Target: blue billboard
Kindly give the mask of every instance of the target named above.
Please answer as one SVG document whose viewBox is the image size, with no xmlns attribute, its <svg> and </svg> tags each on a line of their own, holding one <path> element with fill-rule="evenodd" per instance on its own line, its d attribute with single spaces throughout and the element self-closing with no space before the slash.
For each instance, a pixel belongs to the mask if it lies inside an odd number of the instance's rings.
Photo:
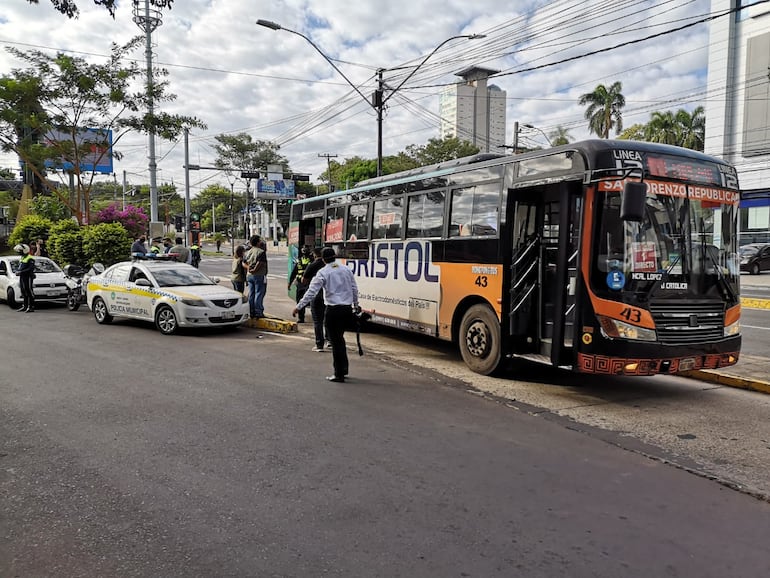
<svg viewBox="0 0 770 578">
<path fill-rule="evenodd" d="M 286 199 L 295 197 L 295 184 L 293 180 L 273 180 L 261 178 L 257 180 L 257 194 L 264 198 L 273 198 Z"/>
<path fill-rule="evenodd" d="M 76 144 L 80 152 L 79 164 L 81 172 L 94 172 L 108 174 L 113 173 L 112 141 L 112 130 L 85 128 L 87 129 L 78 129 L 73 140 L 73 132 L 66 129 L 50 129 L 45 136 L 45 145 L 52 149 L 51 158 L 45 161 L 46 168 L 70 171 L 74 169 L 74 149 Z M 83 150 L 86 145 L 88 150 Z"/>
</svg>

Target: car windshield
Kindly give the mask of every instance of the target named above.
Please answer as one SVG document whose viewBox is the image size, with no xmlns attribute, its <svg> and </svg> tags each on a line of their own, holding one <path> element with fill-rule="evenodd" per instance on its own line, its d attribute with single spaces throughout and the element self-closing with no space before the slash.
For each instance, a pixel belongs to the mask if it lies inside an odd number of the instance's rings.
<svg viewBox="0 0 770 578">
<path fill-rule="evenodd" d="M 754 255 L 758 252 L 759 248 L 760 247 L 748 245 L 750 246 L 746 246 L 740 247 L 739 251 L 742 256 L 749 256 Z"/>
<path fill-rule="evenodd" d="M 38 257 L 34 258 L 35 266 L 35 273 L 41 273 L 39 274 L 48 273 L 61 272 L 61 270 L 56 263 L 47 258 Z M 15 259 L 10 262 L 10 266 L 13 273 L 17 273 L 20 263 L 20 259 Z"/>
<path fill-rule="evenodd" d="M 175 268 L 161 269 L 152 271 L 154 279 L 159 287 L 171 287 L 201 285 L 215 285 L 213 281 L 198 270 L 194 268 L 181 268 Z"/>
</svg>

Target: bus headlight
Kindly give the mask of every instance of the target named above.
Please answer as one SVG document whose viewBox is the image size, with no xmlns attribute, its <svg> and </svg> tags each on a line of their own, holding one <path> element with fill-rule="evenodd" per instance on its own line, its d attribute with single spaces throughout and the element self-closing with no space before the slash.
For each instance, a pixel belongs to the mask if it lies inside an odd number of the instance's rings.
<svg viewBox="0 0 770 578">
<path fill-rule="evenodd" d="M 724 337 L 734 336 L 740 334 L 740 320 L 733 323 L 724 327 L 724 331 L 723 333 Z"/>
<path fill-rule="evenodd" d="M 600 324 L 603 332 L 607 337 L 614 338 L 622 338 L 631 340 L 652 341 L 656 341 L 656 334 L 655 330 L 643 328 L 614 319 L 605 316 L 597 315 Z"/>
</svg>

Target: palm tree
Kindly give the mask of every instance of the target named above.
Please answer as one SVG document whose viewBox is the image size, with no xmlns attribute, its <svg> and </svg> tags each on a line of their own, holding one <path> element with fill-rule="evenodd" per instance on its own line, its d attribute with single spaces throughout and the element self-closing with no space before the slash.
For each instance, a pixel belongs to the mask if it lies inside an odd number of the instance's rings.
<svg viewBox="0 0 770 578">
<path fill-rule="evenodd" d="M 616 81 L 608 88 L 602 84 L 598 85 L 593 92 L 584 94 L 580 97 L 579 104 L 588 107 L 585 113 L 585 117 L 589 122 L 589 130 L 601 138 L 609 138 L 610 131 L 614 128 L 617 135 L 622 129 L 622 115 L 621 110 L 625 105 L 625 97 L 621 94 L 622 86 L 621 82 Z"/>
<path fill-rule="evenodd" d="M 704 151 L 705 131 L 705 114 L 703 106 L 697 106 L 690 114 L 684 109 L 680 109 L 676 114 L 676 119 L 681 131 L 679 146 L 699 151 Z"/>
<path fill-rule="evenodd" d="M 553 146 L 568 144 L 572 141 L 572 137 L 569 133 L 569 130 L 559 124 L 554 130 L 550 132 L 548 136 L 551 144 Z"/>
<path fill-rule="evenodd" d="M 649 142 L 653 142 L 674 145 L 679 145 L 681 133 L 680 126 L 673 112 L 669 111 L 660 112 L 656 111 L 651 114 L 651 118 L 645 127 L 645 140 Z"/>
</svg>

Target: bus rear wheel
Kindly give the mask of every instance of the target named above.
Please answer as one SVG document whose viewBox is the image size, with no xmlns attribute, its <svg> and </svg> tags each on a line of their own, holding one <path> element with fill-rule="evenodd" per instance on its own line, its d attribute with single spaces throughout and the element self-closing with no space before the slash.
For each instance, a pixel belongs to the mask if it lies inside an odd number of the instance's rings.
<svg viewBox="0 0 770 578">
<path fill-rule="evenodd" d="M 464 361 L 472 371 L 485 375 L 489 375 L 496 371 L 500 365 L 501 357 L 501 332 L 499 320 L 492 309 L 486 305 L 475 305 L 470 307 L 463 317 L 460 328 L 459 337 L 459 347 Z"/>
</svg>

